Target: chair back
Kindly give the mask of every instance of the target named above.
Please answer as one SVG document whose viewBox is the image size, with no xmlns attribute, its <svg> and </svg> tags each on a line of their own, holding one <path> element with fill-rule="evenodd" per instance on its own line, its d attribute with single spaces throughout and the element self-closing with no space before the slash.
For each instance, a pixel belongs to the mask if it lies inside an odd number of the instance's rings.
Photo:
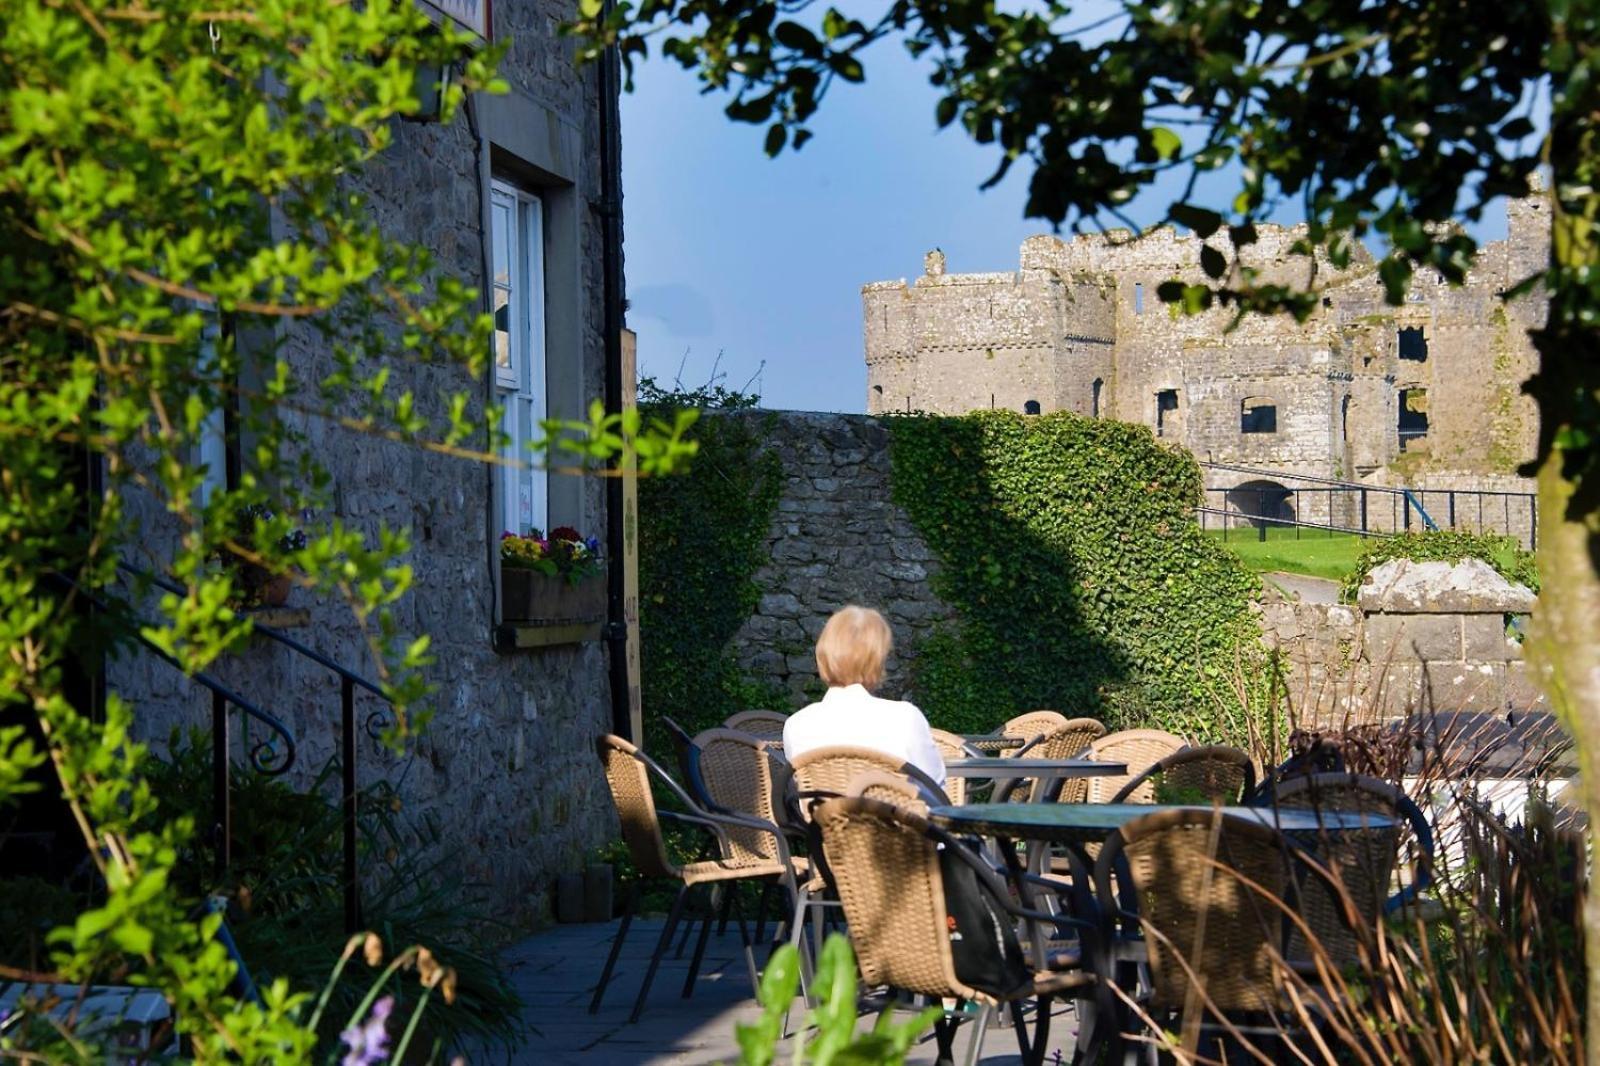
<svg viewBox="0 0 1600 1066">
<path fill-rule="evenodd" d="M 1126 775 L 1076 779 L 1067 783 L 1075 787 L 1062 789 L 1060 801 L 1108 802 L 1131 781 L 1163 758 L 1177 752 L 1187 746 L 1183 739 L 1165 731 L 1153 729 L 1134 729 L 1111 733 L 1090 744 L 1088 758 L 1101 761 L 1126 764 L 1128 770 Z M 1147 781 L 1129 795 L 1123 802 L 1150 803 L 1154 801 L 1154 782 Z"/>
<path fill-rule="evenodd" d="M 1279 806 L 1377 815 L 1395 821 L 1394 827 L 1350 829 L 1326 834 L 1318 843 L 1318 856 L 1352 902 L 1358 921 L 1367 929 L 1374 928 L 1381 915 L 1401 908 L 1426 887 L 1433 844 L 1431 828 L 1417 805 L 1396 785 L 1363 775 L 1340 772 L 1299 775 L 1280 782 L 1268 801 Z M 1301 909 L 1311 932 L 1338 966 L 1357 960 L 1358 937 L 1347 921 L 1341 894 L 1325 884 L 1308 884 Z M 1390 896 L 1394 872 L 1402 847 L 1415 848 L 1416 871 L 1409 884 Z M 1294 930 L 1287 953 L 1294 959 L 1308 958 L 1310 946 L 1303 934 Z"/>
<path fill-rule="evenodd" d="M 1235 805 L 1254 790 L 1255 774 L 1253 762 L 1247 753 L 1225 745 L 1212 745 L 1183 749 L 1160 760 L 1126 783 L 1112 798 L 1113 803 L 1129 802 L 1129 797 L 1142 789 L 1147 782 L 1155 786 L 1152 798 L 1163 802 Z"/>
<path fill-rule="evenodd" d="M 1152 989 L 1151 1009 L 1160 1011 L 1184 1009 L 1192 984 L 1197 984 L 1218 1011 L 1271 1011 L 1280 1007 L 1275 956 L 1282 945 L 1285 917 L 1275 900 L 1281 900 L 1288 883 L 1289 847 L 1275 830 L 1252 820 L 1210 811 L 1164 810 L 1123 825 L 1102 847 L 1095 866 L 1096 891 L 1104 906 L 1119 906 L 1123 920 L 1144 931 Z"/>
<path fill-rule="evenodd" d="M 932 738 L 944 761 L 966 758 L 971 754 L 964 738 L 957 734 L 942 729 L 931 729 Z M 946 778 L 945 790 L 952 804 L 959 805 L 965 804 L 967 795 L 967 783 L 965 779 L 957 778 Z"/>
<path fill-rule="evenodd" d="M 870 799 L 908 810 L 926 817 L 928 808 L 925 799 L 915 784 L 901 775 L 882 771 L 866 771 L 857 775 L 848 786 L 846 794 L 850 797 Z"/>
<path fill-rule="evenodd" d="M 1066 721 L 1060 726 L 1042 736 L 1028 751 L 1028 757 L 1048 759 L 1069 759 L 1084 755 L 1092 743 L 1107 735 L 1106 727 L 1100 721 L 1090 718 L 1077 718 Z"/>
<path fill-rule="evenodd" d="M 1066 725 L 1069 720 L 1057 711 L 1040 709 L 1015 716 L 1006 722 L 1000 730 L 1001 735 L 1031 741 Z M 1001 752 L 1003 756 L 1013 755 L 1023 749 L 1006 749 Z"/>
<path fill-rule="evenodd" d="M 746 710 L 732 715 L 725 721 L 724 726 L 763 739 L 781 741 L 788 715 L 776 711 L 764 710 Z"/>
<path fill-rule="evenodd" d="M 798 806 L 801 819 L 809 822 L 812 808 L 819 799 L 844 796 L 857 776 L 867 772 L 886 772 L 908 780 L 933 794 L 941 801 L 948 799 L 920 770 L 889 755 L 873 749 L 849 746 L 831 746 L 811 750 L 789 760 L 790 776 L 799 800 Z"/>
<path fill-rule="evenodd" d="M 685 786 L 697 802 L 711 810 L 719 809 L 709 796 L 701 778 L 699 763 L 699 751 L 693 739 L 684 728 L 669 716 L 661 715 L 657 719 L 665 729 L 670 739 L 678 767 L 679 774 Z"/>
<path fill-rule="evenodd" d="M 948 914 L 936 846 L 928 834 L 928 823 L 918 813 L 867 798 L 834 798 L 818 805 L 815 814 L 865 985 L 881 985 L 931 997 L 976 999 L 981 995 L 956 978 L 947 929 Z"/>
<path fill-rule="evenodd" d="M 621 834 L 636 868 L 643 877 L 679 878 L 679 868 L 668 857 L 660 827 L 660 822 L 650 785 L 650 772 L 653 765 L 633 744 L 617 736 L 607 734 L 597 739 L 597 749 L 620 822 Z"/>
<path fill-rule="evenodd" d="M 692 740 L 698 751 L 699 772 L 709 799 L 721 809 L 776 824 L 779 820 L 775 802 L 773 763 L 762 741 L 737 730 L 719 728 L 702 731 Z M 778 861 L 777 843 L 771 833 L 729 825 L 724 829 L 728 842 L 728 861 L 734 865 L 755 865 Z"/>
</svg>

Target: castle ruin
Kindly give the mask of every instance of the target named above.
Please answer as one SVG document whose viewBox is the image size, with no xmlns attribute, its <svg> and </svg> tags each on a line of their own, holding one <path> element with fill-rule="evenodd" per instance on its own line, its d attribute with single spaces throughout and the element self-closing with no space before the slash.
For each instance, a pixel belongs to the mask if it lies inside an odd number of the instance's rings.
<svg viewBox="0 0 1600 1066">
<path fill-rule="evenodd" d="M 1465 283 L 1454 287 L 1432 272 L 1419 271 L 1402 307 L 1386 304 L 1376 261 L 1361 246 L 1343 271 L 1291 251 L 1305 228 L 1263 225 L 1242 260 L 1261 272 L 1259 280 L 1318 289 L 1322 306 L 1303 324 L 1287 316 L 1248 315 L 1232 329 L 1233 310 L 1219 307 L 1191 316 L 1159 301 L 1156 288 L 1166 281 L 1207 282 L 1199 266 L 1200 238 L 1161 227 L 1136 238 L 1124 229 L 1069 241 L 1038 235 L 1023 242 L 1018 272 L 946 274 L 943 253 L 933 251 L 916 281 L 873 282 L 862 287 L 869 412 L 959 413 L 988 407 L 1043 414 L 1062 410 L 1144 424 L 1207 462 L 1294 478 L 1319 478 L 1382 486 L 1532 491 L 1514 469 L 1532 455 L 1537 433 L 1536 409 L 1520 388 L 1538 362 L 1527 331 L 1544 320 L 1545 303 L 1537 293 L 1507 301 L 1505 292 L 1543 267 L 1548 259 L 1548 203 L 1534 196 L 1507 204 L 1508 237 L 1485 246 Z M 1250 473 L 1207 469 L 1208 488 L 1218 492 L 1268 484 Z M 1345 496 L 1326 495 L 1318 519 L 1340 521 Z M 1230 252 L 1221 234 L 1209 242 Z"/>
</svg>

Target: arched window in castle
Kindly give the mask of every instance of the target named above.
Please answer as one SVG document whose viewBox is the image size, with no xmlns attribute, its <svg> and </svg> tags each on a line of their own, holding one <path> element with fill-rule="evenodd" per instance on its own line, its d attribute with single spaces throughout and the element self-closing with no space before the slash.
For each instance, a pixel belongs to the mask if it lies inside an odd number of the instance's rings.
<svg viewBox="0 0 1600 1066">
<path fill-rule="evenodd" d="M 1428 346 L 1426 337 L 1423 329 L 1412 327 L 1398 330 L 1398 355 L 1400 359 L 1418 362 L 1425 362 L 1428 357 Z"/>
<path fill-rule="evenodd" d="M 1266 397 L 1247 397 L 1242 401 L 1240 431 L 1245 434 L 1265 434 L 1277 432 L 1277 413 L 1274 401 Z"/>
<path fill-rule="evenodd" d="M 1427 436 L 1429 427 L 1427 390 L 1414 387 L 1400 390 L 1399 395 L 1397 425 L 1400 451 L 1405 451 L 1410 444 Z"/>
<path fill-rule="evenodd" d="M 1101 414 L 1101 405 L 1103 388 L 1104 384 L 1103 379 L 1097 378 L 1092 382 L 1091 393 L 1091 416 L 1095 418 L 1099 418 Z"/>
<path fill-rule="evenodd" d="M 1030 399 L 1025 401 L 1023 414 L 1028 415 L 1039 415 L 1041 412 L 1041 406 L 1039 401 Z"/>
</svg>

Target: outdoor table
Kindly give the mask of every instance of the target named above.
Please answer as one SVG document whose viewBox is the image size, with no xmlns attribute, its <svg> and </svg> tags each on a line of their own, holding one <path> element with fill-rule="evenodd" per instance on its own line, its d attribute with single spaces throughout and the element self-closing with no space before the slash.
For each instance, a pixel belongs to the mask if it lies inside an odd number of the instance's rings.
<svg viewBox="0 0 1600 1066">
<path fill-rule="evenodd" d="M 1029 779 L 1046 781 L 1105 776 L 1122 776 L 1128 773 L 1126 764 L 1096 761 L 1082 758 L 1050 759 L 1016 756 L 1012 757 L 984 757 L 946 760 L 945 767 L 946 777 L 977 778 L 995 779 L 995 796 L 1009 782 L 1019 779 Z"/>
<path fill-rule="evenodd" d="M 1009 840 L 1026 840 L 1074 845 L 1102 842 L 1123 824 L 1149 814 L 1176 809 L 1210 811 L 1212 807 L 1192 805 L 1066 803 L 987 803 L 962 806 L 943 806 L 930 809 L 931 820 L 950 831 Z M 1391 818 L 1367 813 L 1294 808 L 1223 806 L 1222 813 L 1255 820 L 1304 845 L 1313 842 L 1321 833 L 1363 828 L 1388 828 L 1395 824 Z M 1027 764 L 1035 760 L 998 759 L 994 760 L 957 760 L 946 767 L 982 761 Z M 1125 768 L 1115 768 L 1110 773 L 1126 773 Z M 1058 760 L 1081 763 L 1086 760 Z M 1116 764 L 1089 764 L 1110 767 Z"/>
</svg>

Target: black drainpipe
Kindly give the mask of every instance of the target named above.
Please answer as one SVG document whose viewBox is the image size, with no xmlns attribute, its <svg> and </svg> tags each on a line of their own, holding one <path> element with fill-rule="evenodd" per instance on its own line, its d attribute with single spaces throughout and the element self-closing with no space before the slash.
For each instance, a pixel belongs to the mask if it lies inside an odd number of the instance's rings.
<svg viewBox="0 0 1600 1066">
<path fill-rule="evenodd" d="M 597 209 L 601 219 L 603 254 L 603 334 L 605 350 L 604 404 L 608 414 L 622 411 L 621 332 L 623 325 L 620 128 L 619 97 L 620 81 L 619 58 L 615 45 L 607 49 L 598 66 L 598 126 L 600 145 L 600 202 Z M 627 628 L 624 607 L 624 527 L 622 483 L 619 477 L 606 478 L 606 553 L 609 560 L 606 640 L 608 644 L 613 732 L 633 741 L 632 729 L 626 650 Z M 609 16 L 612 4 L 607 0 L 602 15 Z"/>
</svg>

